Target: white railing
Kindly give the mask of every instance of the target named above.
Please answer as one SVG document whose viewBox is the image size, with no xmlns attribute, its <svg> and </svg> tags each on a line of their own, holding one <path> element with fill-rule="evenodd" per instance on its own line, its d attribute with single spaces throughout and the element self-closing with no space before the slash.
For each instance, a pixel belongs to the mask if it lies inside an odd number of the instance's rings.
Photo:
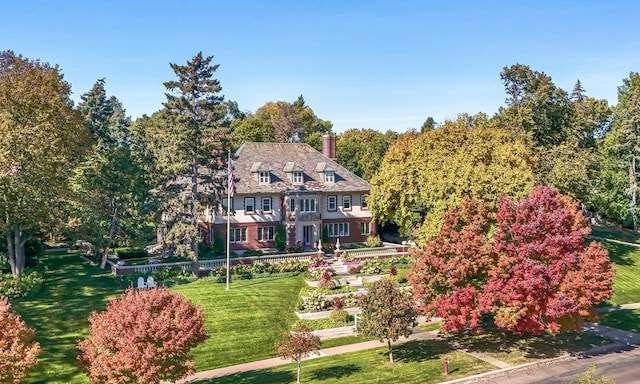
<svg viewBox="0 0 640 384">
<path fill-rule="evenodd" d="M 120 266 L 113 262 L 109 261 L 113 274 L 132 273 L 147 273 L 156 271 L 167 268 L 178 268 L 184 271 L 190 271 L 193 264 L 189 261 L 182 262 L 164 263 L 158 262 L 149 264 L 131 265 L 122 265 Z M 298 253 L 260 256 L 232 258 L 230 261 L 232 265 L 241 262 L 245 264 L 264 263 L 274 264 L 286 262 L 293 260 L 298 261 L 309 261 L 312 257 L 318 255 L 318 252 L 308 252 L 304 253 Z M 226 265 L 226 259 L 213 259 L 209 260 L 202 260 L 198 261 L 199 269 L 204 270 L 218 270 Z"/>
<path fill-rule="evenodd" d="M 387 247 L 366 248 L 350 249 L 340 250 L 342 258 L 346 255 L 351 256 L 354 258 L 365 258 L 385 256 L 395 256 L 399 257 L 403 256 L 407 256 L 410 254 L 406 251 L 403 250 L 407 247 L 399 246 L 385 246 Z M 398 250 L 399 247 L 402 250 Z"/>
</svg>

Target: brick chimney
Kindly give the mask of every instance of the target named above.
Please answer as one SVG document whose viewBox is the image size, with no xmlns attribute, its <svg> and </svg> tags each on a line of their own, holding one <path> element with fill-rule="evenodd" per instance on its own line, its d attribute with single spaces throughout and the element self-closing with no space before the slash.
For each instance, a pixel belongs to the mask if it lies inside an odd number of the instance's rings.
<svg viewBox="0 0 640 384">
<path fill-rule="evenodd" d="M 334 135 L 328 134 L 324 134 L 323 139 L 322 152 L 324 156 L 332 160 L 336 160 L 336 138 Z"/>
</svg>

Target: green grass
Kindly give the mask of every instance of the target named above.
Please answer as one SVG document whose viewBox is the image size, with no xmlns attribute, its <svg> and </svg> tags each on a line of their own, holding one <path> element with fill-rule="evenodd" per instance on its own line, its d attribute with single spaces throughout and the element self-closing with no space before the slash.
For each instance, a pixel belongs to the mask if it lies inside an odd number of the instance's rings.
<svg viewBox="0 0 640 384">
<path fill-rule="evenodd" d="M 78 254 L 65 254 L 56 253 L 39 255 L 40 260 L 48 268 L 42 271 L 45 279 L 42 289 L 33 296 L 13 302 L 12 308 L 21 315 L 27 325 L 36 329 L 36 340 L 41 344 L 41 352 L 38 366 L 30 373 L 29 382 L 34 383 L 89 383 L 85 374 L 79 370 L 76 358 L 79 352 L 76 347 L 77 341 L 88 336 L 88 318 L 93 310 L 104 310 L 108 301 L 120 294 L 123 290 L 118 281 L 109 275 L 110 270 L 100 270 L 81 261 Z"/>
<path fill-rule="evenodd" d="M 634 332 L 640 332 L 640 309 L 623 309 L 602 314 L 599 324 L 612 327 Z"/>
<path fill-rule="evenodd" d="M 435 341 L 412 341 L 394 347 L 394 364 L 389 364 L 387 347 L 307 360 L 302 363 L 301 381 L 305 383 L 321 383 L 325 384 L 342 383 L 358 384 L 377 383 L 427 384 L 441 382 L 488 371 L 496 367 L 452 349 L 446 345 Z M 296 364 L 288 364 L 273 368 L 246 372 L 200 382 L 209 384 L 270 383 L 292 383 L 296 381 Z M 450 359 L 449 376 L 443 376 L 443 359 L 446 355 Z"/>
<path fill-rule="evenodd" d="M 612 228 L 598 227 L 592 227 L 592 235 L 595 236 L 610 239 L 619 240 L 621 241 L 640 244 L 640 235 L 635 234 L 631 232 L 618 230 Z"/>
<path fill-rule="evenodd" d="M 329 318 L 315 319 L 306 319 L 298 320 L 297 323 L 305 325 L 312 330 L 320 330 L 334 328 L 350 326 L 356 325 L 353 316 L 349 316 L 349 320 L 346 322 L 335 322 Z"/>
<path fill-rule="evenodd" d="M 356 336 L 346 336 L 338 338 L 328 339 L 321 342 L 321 349 L 323 349 L 347 345 L 364 342 L 374 340 L 374 338 L 366 337 L 360 335 Z"/>
<path fill-rule="evenodd" d="M 196 368 L 200 371 L 252 361 L 275 357 L 275 344 L 297 319 L 294 313 L 295 304 L 300 290 L 305 284 L 302 278 L 297 276 L 234 281 L 229 291 L 225 291 L 226 285 L 211 279 L 203 279 L 187 284 L 176 286 L 171 289 L 182 293 L 194 303 L 201 305 L 207 317 L 206 330 L 210 338 L 203 344 L 193 350 L 196 362 Z"/>
<path fill-rule="evenodd" d="M 587 332 L 579 333 L 565 333 L 555 336 L 549 335 L 537 336 L 515 335 L 500 331 L 496 329 L 480 335 L 464 333 L 460 334 L 452 334 L 447 336 L 447 340 L 457 343 L 476 352 L 480 352 L 513 365 L 528 363 L 543 359 L 553 358 L 568 353 L 578 352 L 610 343 L 610 341 Z"/>
<path fill-rule="evenodd" d="M 614 278 L 614 283 L 615 293 L 608 304 L 622 304 L 640 302 L 640 247 L 604 241 L 602 243 L 604 248 L 608 250 L 611 260 L 616 263 L 615 267 L 616 275 Z"/>
</svg>

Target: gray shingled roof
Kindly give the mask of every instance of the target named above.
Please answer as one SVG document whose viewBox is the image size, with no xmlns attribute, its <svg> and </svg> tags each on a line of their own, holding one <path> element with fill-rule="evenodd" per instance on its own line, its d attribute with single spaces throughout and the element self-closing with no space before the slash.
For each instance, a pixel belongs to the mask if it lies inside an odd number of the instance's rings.
<svg viewBox="0 0 640 384">
<path fill-rule="evenodd" d="M 303 143 L 267 143 L 245 142 L 235 153 L 233 165 L 235 179 L 236 193 L 241 194 L 277 193 L 285 191 L 334 192 L 367 192 L 372 188 L 370 184 L 308 145 Z M 252 172 L 269 170 L 272 182 L 268 185 L 260 185 Z M 304 183 L 300 185 L 291 183 L 290 172 L 296 170 L 304 171 Z M 321 170 L 333 170 L 335 174 L 335 182 L 325 184 Z"/>
</svg>

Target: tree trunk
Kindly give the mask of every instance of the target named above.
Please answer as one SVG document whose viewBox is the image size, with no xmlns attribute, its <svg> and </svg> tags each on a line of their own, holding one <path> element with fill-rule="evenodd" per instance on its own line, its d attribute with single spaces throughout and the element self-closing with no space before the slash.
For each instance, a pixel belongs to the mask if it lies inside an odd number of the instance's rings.
<svg viewBox="0 0 640 384">
<path fill-rule="evenodd" d="M 298 360 L 297 365 L 297 383 L 300 384 L 300 380 L 301 364 L 301 360 Z"/>
<path fill-rule="evenodd" d="M 636 212 L 637 196 L 637 188 L 636 165 L 636 159 L 634 152 L 629 163 L 629 178 L 631 198 L 630 208 L 630 212 L 632 216 L 633 222 L 633 228 L 636 233 L 638 231 L 637 216 Z"/>
<path fill-rule="evenodd" d="M 105 269 L 107 260 L 111 244 L 112 244 L 112 240 L 115 234 L 117 226 L 117 214 L 118 210 L 116 206 L 111 220 L 107 242 L 104 248 L 101 261 L 100 268 Z"/>
<path fill-rule="evenodd" d="M 13 233 L 7 233 L 7 245 L 8 255 L 13 277 L 17 279 L 21 278 L 25 268 L 25 245 L 28 237 L 23 238 L 22 233 L 19 226 L 14 226 Z"/>
<path fill-rule="evenodd" d="M 394 359 L 393 361 L 393 356 L 391 340 L 389 339 L 386 341 L 388 342 L 389 356 L 390 363 L 392 363 L 393 365 Z"/>
<path fill-rule="evenodd" d="M 198 252 L 198 241 L 197 236 L 199 232 L 198 229 L 198 222 L 196 213 L 197 209 L 196 207 L 198 198 L 198 165 L 194 154 L 192 158 L 192 188 L 191 199 L 192 203 L 190 208 L 191 210 L 191 223 L 195 230 L 195 236 L 192 237 L 191 242 L 191 247 L 193 252 L 192 267 L 192 272 L 193 276 L 197 278 L 199 273 Z"/>
</svg>

